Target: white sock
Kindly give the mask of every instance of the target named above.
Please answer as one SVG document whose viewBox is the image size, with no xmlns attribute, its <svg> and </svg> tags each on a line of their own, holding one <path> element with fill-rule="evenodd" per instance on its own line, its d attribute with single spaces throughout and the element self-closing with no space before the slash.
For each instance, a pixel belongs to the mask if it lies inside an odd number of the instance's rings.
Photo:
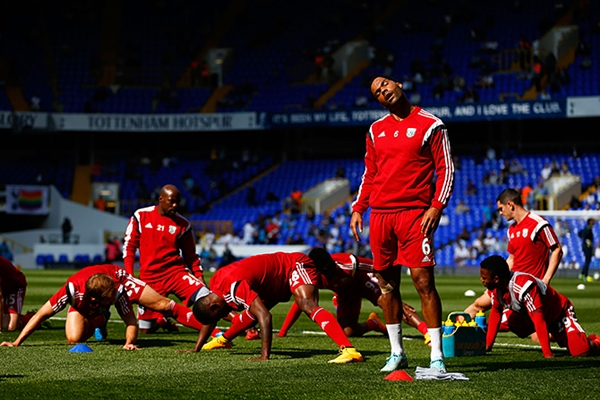
<svg viewBox="0 0 600 400">
<path fill-rule="evenodd" d="M 402 323 L 398 324 L 388 324 L 386 325 L 391 346 L 391 354 L 404 354 L 403 346 L 402 327 Z"/>
<path fill-rule="evenodd" d="M 431 338 L 431 355 L 430 353 L 431 360 L 442 357 L 443 359 L 442 342 L 442 334 L 441 328 L 428 328 L 428 332 Z"/>
</svg>

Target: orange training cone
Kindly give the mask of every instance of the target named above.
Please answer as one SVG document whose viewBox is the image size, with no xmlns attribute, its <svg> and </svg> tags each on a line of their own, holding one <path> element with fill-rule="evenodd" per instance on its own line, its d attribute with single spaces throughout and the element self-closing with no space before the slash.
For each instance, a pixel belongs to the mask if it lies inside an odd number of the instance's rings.
<svg viewBox="0 0 600 400">
<path fill-rule="evenodd" d="M 398 370 L 391 373 L 382 379 L 387 380 L 396 381 L 400 380 L 405 381 L 412 381 L 414 380 L 406 371 L 402 370 Z"/>
</svg>

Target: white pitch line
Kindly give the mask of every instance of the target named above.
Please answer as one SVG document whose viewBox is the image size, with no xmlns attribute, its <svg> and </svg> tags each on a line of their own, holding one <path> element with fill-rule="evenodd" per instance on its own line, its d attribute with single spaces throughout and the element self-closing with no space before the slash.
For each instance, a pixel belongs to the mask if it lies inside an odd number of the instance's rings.
<svg viewBox="0 0 600 400">
<path fill-rule="evenodd" d="M 504 343 L 500 343 L 496 342 L 493 346 L 506 347 L 534 349 L 539 349 L 542 348 L 538 345 L 518 344 Z M 311 335 L 322 336 L 327 334 L 322 331 L 292 330 L 287 333 L 292 333 L 306 335 Z M 67 319 L 63 317 L 52 317 L 51 320 L 65 321 Z M 409 340 L 407 341 L 418 340 L 423 340 L 419 338 L 408 337 L 404 337 L 403 340 Z M 112 320 L 112 319 L 107 322 L 114 323 L 123 323 L 123 320 Z M 557 350 L 562 349 L 560 346 L 551 345 L 551 349 Z M 216 327 L 221 330 L 225 330 L 229 327 Z M 273 332 L 276 333 L 280 331 L 279 329 L 273 329 Z M 177 323 L 178 326 L 184 326 L 178 323 Z"/>
</svg>

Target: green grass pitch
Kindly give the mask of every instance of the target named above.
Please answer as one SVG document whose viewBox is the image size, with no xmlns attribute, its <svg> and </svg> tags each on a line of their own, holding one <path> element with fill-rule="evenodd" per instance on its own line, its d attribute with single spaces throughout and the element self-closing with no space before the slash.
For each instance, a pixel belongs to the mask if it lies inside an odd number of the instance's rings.
<svg viewBox="0 0 600 400">
<path fill-rule="evenodd" d="M 124 326 L 116 318 L 109 323 L 109 339 L 103 342 L 87 341 L 92 353 L 68 353 L 71 346 L 64 341 L 64 310 L 52 320 L 53 329 L 36 331 L 20 348 L 0 348 L 0 397 L 7 399 L 318 399 L 543 399 L 599 399 L 600 357 L 574 358 L 567 355 L 565 350 L 553 347 L 556 359 L 544 359 L 538 346 L 527 339 L 519 339 L 510 334 L 500 334 L 493 352 L 483 356 L 447 358 L 448 371 L 465 373 L 470 381 L 385 381 L 380 369 L 389 353 L 389 339 L 373 332 L 350 340 L 366 359 L 364 363 L 333 365 L 326 362 L 337 355 L 337 346 L 303 314 L 285 339 L 274 336 L 271 360 L 264 362 L 246 360 L 260 354 L 260 341 L 245 341 L 243 337 L 234 339 L 234 348 L 189 354 L 176 352 L 193 348 L 198 333 L 183 326 L 178 334 L 162 332 L 138 337 L 139 351 L 129 352 L 121 349 L 124 339 Z M 600 333 L 600 282 L 589 283 L 584 291 L 576 290 L 577 279 L 556 277 L 553 286 L 573 301 L 580 322 L 587 333 Z M 477 275 L 465 276 L 439 274 L 436 278 L 445 316 L 450 312 L 464 309 L 473 299 L 463 295 L 470 288 L 479 294 L 483 289 Z M 24 309 L 39 308 L 64 282 L 73 271 L 25 270 L 29 282 Z M 410 365 L 408 373 L 413 376 L 415 366 L 428 366 L 429 352 L 418 330 L 404 325 L 405 345 Z M 403 300 L 420 310 L 420 303 L 410 280 L 407 276 L 402 283 Z M 280 327 L 291 303 L 284 303 L 273 308 L 274 328 Z M 331 291 L 321 291 L 321 304 L 332 312 Z M 371 311 L 380 311 L 364 300 L 361 316 L 363 321 Z M 0 334 L 2 342 L 16 338 L 16 332 Z"/>
</svg>

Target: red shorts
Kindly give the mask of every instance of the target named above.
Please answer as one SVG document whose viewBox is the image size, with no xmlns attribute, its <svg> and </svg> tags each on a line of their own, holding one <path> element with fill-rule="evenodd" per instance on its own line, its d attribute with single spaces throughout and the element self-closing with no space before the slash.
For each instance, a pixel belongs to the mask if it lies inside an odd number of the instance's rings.
<svg viewBox="0 0 600 400">
<path fill-rule="evenodd" d="M 165 279 L 156 280 L 146 277 L 145 282 L 162 296 L 167 297 L 171 294 L 175 295 L 185 305 L 189 307 L 188 302 L 200 287 L 204 284 L 186 269 L 182 268 L 181 270 L 176 270 L 169 276 Z M 152 320 L 160 318 L 164 315 L 152 310 L 146 309 L 138 304 L 138 318 L 141 320 Z"/>
<path fill-rule="evenodd" d="M 17 288 L 17 290 L 9 293 L 4 293 L 4 311 L 3 309 L 4 314 L 21 314 L 26 290 L 25 288 Z"/>
<path fill-rule="evenodd" d="M 373 305 L 377 306 L 377 301 L 381 293 L 378 283 L 378 281 L 374 274 L 365 272 L 361 274 L 361 276 L 353 278 L 355 283 L 341 293 L 336 293 L 337 305 L 336 314 L 338 319 L 350 316 L 359 316 L 362 304 L 362 299 L 368 299 Z"/>
<path fill-rule="evenodd" d="M 422 233 L 420 226 L 425 209 L 413 209 L 391 213 L 383 213 L 371 212 L 370 219 L 370 243 L 373 256 L 373 270 L 380 271 L 393 266 L 401 265 L 409 268 L 420 267 L 431 267 L 436 265 L 434 254 L 433 235 L 427 236 Z"/>
</svg>

